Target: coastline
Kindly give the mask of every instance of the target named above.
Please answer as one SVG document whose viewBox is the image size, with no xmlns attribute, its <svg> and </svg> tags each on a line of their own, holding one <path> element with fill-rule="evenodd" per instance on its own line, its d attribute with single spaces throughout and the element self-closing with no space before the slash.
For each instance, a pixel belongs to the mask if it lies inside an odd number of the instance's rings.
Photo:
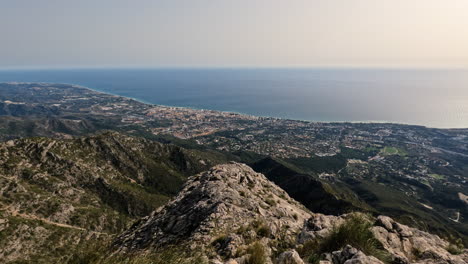
<svg viewBox="0 0 468 264">
<path fill-rule="evenodd" d="M 313 123 L 320 124 L 351 124 L 374 125 L 378 124 L 393 125 L 407 126 L 418 127 L 429 129 L 446 130 L 468 130 L 468 127 L 464 128 L 445 128 L 431 127 L 421 124 L 415 124 L 400 122 L 392 122 L 381 120 L 348 121 L 320 121 L 299 119 L 278 117 L 272 116 L 260 115 L 256 115 L 234 111 L 224 110 L 217 110 L 211 109 L 190 107 L 184 106 L 178 106 L 159 104 L 149 102 L 139 98 L 128 96 L 121 95 L 110 92 L 104 91 L 97 88 L 82 85 L 73 83 L 55 82 L 0 82 L 0 83 L 13 84 L 30 84 L 53 85 L 67 85 L 73 87 L 90 90 L 97 93 L 109 95 L 133 100 L 139 103 L 151 106 L 160 107 L 166 107 L 182 109 L 186 109 L 200 111 L 212 111 L 222 113 L 230 113 L 243 116 L 247 116 L 251 117 L 272 119 L 279 120 L 301 122 Z"/>
</svg>

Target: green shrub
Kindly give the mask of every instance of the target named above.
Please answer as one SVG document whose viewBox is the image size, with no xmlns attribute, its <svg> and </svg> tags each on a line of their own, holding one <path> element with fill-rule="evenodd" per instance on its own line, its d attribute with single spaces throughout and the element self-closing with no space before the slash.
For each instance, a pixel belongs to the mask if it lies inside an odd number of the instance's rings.
<svg viewBox="0 0 468 264">
<path fill-rule="evenodd" d="M 463 242 L 461 238 L 456 238 L 452 235 L 448 238 L 447 239 L 450 243 L 448 247 L 446 249 L 450 254 L 457 255 L 463 253 L 464 246 Z"/>
<path fill-rule="evenodd" d="M 276 258 L 282 253 L 293 248 L 295 248 L 296 244 L 297 244 L 296 239 L 290 236 L 287 231 L 288 231 L 289 227 L 283 226 L 276 235 L 274 240 L 270 240 L 270 245 L 272 249 L 272 256 Z"/>
<path fill-rule="evenodd" d="M 268 205 L 273 206 L 277 205 L 276 204 L 275 200 L 271 199 L 272 198 L 267 198 L 265 201 Z"/>
<path fill-rule="evenodd" d="M 345 222 L 333 230 L 327 238 L 325 238 L 321 244 L 321 250 L 325 252 L 330 252 L 341 249 L 348 244 L 364 252 L 369 254 L 374 253 L 375 249 L 378 247 L 379 243 L 375 238 L 370 229 L 372 225 L 369 220 L 365 217 L 361 215 L 356 214 L 352 214 Z"/>
<path fill-rule="evenodd" d="M 257 235 L 261 237 L 269 237 L 271 235 L 271 231 L 269 227 L 265 224 L 264 223 L 258 227 L 256 231 Z"/>
<path fill-rule="evenodd" d="M 266 261 L 265 250 L 263 246 L 263 245 L 258 242 L 257 242 L 248 248 L 247 253 L 251 255 L 250 256 L 247 261 L 247 264 L 264 264 Z"/>
<path fill-rule="evenodd" d="M 313 263 L 314 264 L 319 263 L 321 259 L 319 255 L 314 253 L 315 254 L 310 255 L 307 260 L 308 260 L 309 263 Z"/>
<path fill-rule="evenodd" d="M 451 254 L 454 255 L 458 255 L 462 253 L 463 253 L 463 248 L 458 247 L 457 245 L 451 244 L 445 249 Z"/>
<path fill-rule="evenodd" d="M 297 249 L 298 254 L 303 257 L 307 257 L 310 255 L 314 254 L 317 250 L 319 246 L 319 240 L 315 239 L 311 239 L 313 240 L 308 240 L 298 248 Z"/>
<path fill-rule="evenodd" d="M 216 238 L 215 239 L 212 243 L 212 245 L 220 244 L 224 244 L 226 241 L 227 237 L 228 236 L 224 234 L 222 235 L 221 235 Z"/>
<path fill-rule="evenodd" d="M 381 244 L 374 236 L 370 229 L 372 224 L 368 217 L 365 215 L 356 213 L 350 215 L 345 221 L 344 223 L 334 228 L 327 237 L 317 241 L 312 240 L 305 243 L 299 253 L 304 257 L 308 258 L 311 263 L 318 262 L 318 257 L 324 253 L 332 252 L 341 249 L 347 245 L 350 245 L 365 253 L 366 255 L 370 255 L 378 258 L 384 262 L 390 262 L 390 255 L 384 250 Z"/>
<path fill-rule="evenodd" d="M 236 231 L 236 234 L 241 235 L 242 235 L 250 230 L 250 226 L 246 225 L 244 225 L 240 226 Z"/>
</svg>

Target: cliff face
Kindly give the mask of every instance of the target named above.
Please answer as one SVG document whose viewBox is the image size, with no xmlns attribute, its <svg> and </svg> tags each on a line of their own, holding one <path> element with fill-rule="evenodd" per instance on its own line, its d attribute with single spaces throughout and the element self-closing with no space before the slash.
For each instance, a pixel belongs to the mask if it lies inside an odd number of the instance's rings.
<svg viewBox="0 0 468 264">
<path fill-rule="evenodd" d="M 176 198 L 149 216 L 142 219 L 118 237 L 114 242 L 114 247 L 119 253 L 157 252 L 176 245 L 182 251 L 186 250 L 200 252 L 205 262 L 216 263 L 296 263 L 313 262 L 322 259 L 334 264 L 351 263 L 381 263 L 385 261 L 395 263 L 465 263 L 467 254 L 453 255 L 447 251 L 450 244 L 436 236 L 398 223 L 384 215 L 377 218 L 358 214 L 348 214 L 340 216 L 330 216 L 309 212 L 303 205 L 292 199 L 280 188 L 266 179 L 264 175 L 255 172 L 247 165 L 232 163 L 217 166 L 190 178 Z M 366 254 L 371 251 L 360 238 L 342 236 L 363 236 L 359 232 L 369 234 L 365 239 L 372 241 L 381 260 Z M 349 224 L 364 228 L 357 232 L 352 229 L 345 229 Z M 334 235 L 343 245 L 335 245 L 330 240 Z M 314 258 L 312 252 L 322 253 Z M 320 251 L 315 248 L 329 249 Z"/>
</svg>

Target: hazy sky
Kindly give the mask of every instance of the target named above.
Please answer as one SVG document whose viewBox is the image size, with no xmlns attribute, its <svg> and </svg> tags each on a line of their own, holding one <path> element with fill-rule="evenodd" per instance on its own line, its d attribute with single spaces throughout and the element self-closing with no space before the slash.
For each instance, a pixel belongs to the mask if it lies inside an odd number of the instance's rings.
<svg viewBox="0 0 468 264">
<path fill-rule="evenodd" d="M 420 66 L 437 67 L 468 67 L 468 0 L 78 0 L 0 0 L 0 68 L 25 67 L 148 66 L 153 67 L 174 66 L 351 66 L 416 67 Z"/>
</svg>

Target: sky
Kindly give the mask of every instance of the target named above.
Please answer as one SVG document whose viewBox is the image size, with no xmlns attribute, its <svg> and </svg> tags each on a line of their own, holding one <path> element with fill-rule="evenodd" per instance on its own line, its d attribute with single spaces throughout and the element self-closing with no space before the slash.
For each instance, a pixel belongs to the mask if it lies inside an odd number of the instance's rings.
<svg viewBox="0 0 468 264">
<path fill-rule="evenodd" d="M 468 0 L 204 0 L 0 0 L 0 68 L 117 67 L 447 67 L 468 67 Z"/>
</svg>

